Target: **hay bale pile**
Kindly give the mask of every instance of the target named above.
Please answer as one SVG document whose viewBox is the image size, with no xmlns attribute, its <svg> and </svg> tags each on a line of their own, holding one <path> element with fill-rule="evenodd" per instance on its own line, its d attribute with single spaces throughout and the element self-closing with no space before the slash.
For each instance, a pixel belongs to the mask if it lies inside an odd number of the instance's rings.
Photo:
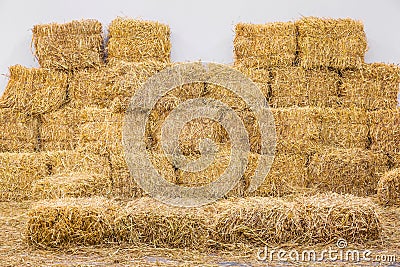
<svg viewBox="0 0 400 267">
<path fill-rule="evenodd" d="M 53 23 L 49 24 L 35 25 L 32 31 L 33 35 L 32 42 L 35 49 L 35 55 L 38 60 L 41 67 L 71 71 L 72 70 L 98 66 L 103 62 L 103 46 L 102 27 L 101 23 L 95 20 L 82 20 L 80 21 L 73 21 L 68 23 L 62 24 Z"/>
<path fill-rule="evenodd" d="M 169 62 L 171 45 L 170 40 L 170 29 L 168 25 L 165 25 L 158 22 L 137 20 L 125 18 L 117 18 L 112 21 L 109 27 L 109 39 L 107 48 L 108 58 L 121 60 L 131 62 L 141 62 L 151 60 L 155 60 L 163 62 Z"/>
<path fill-rule="evenodd" d="M 163 204 L 151 198 L 144 197 L 122 206 L 111 201 L 100 198 L 55 200 L 43 202 L 32 208 L 28 214 L 29 219 L 26 234 L 30 243 L 42 247 L 54 247 L 72 245 L 103 244 L 116 241 L 162 248 L 194 248 L 198 250 L 225 247 L 234 247 L 241 244 L 261 246 L 269 244 L 304 243 L 310 244 L 336 242 L 339 237 L 353 243 L 362 243 L 366 241 L 379 239 L 382 231 L 382 225 L 377 213 L 377 206 L 369 199 L 331 193 L 329 194 L 320 194 L 310 197 L 299 196 L 291 200 L 286 199 L 257 197 L 247 198 L 232 198 L 197 208 L 178 208 Z"/>
</svg>

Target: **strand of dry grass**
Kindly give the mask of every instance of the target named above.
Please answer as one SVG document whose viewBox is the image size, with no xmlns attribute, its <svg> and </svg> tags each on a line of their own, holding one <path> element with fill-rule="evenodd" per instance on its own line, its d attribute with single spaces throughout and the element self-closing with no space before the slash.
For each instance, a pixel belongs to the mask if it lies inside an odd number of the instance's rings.
<svg viewBox="0 0 400 267">
<path fill-rule="evenodd" d="M 33 152 L 39 148 L 38 137 L 39 125 L 38 116 L 28 116 L 22 113 L 9 108 L 0 108 L 0 121 L 3 126 L 0 130 L 0 152 Z"/>
<path fill-rule="evenodd" d="M 241 64 L 248 67 L 266 68 L 271 67 L 283 67 L 292 66 L 294 63 L 296 55 L 296 28 L 294 22 L 274 22 L 276 23 L 256 24 L 250 24 L 240 23 L 235 26 L 234 51 L 235 64 Z"/>
<path fill-rule="evenodd" d="M 40 114 L 56 110 L 67 101 L 67 87 L 69 79 L 68 75 L 63 72 L 40 68 L 29 68 L 19 65 L 9 67 L 10 77 L 7 86 L 1 98 L 0 103 L 0 107 L 11 108 L 28 115 L 35 114 Z"/>
<path fill-rule="evenodd" d="M 295 22 L 298 32 L 298 53 L 300 66 L 307 68 L 311 68 L 323 66 L 326 67 L 331 67 L 339 69 L 353 68 L 360 68 L 364 60 L 364 56 L 367 49 L 367 41 L 362 22 L 349 19 L 329 19 L 313 17 L 305 17 Z"/>
<path fill-rule="evenodd" d="M 114 239 L 113 235 L 114 221 L 120 211 L 120 206 L 114 201 L 99 197 L 93 198 L 67 198 L 43 201 L 35 205 L 28 213 L 28 219 L 26 233 L 27 240 L 29 244 L 41 247 L 55 247 L 53 248 L 66 247 L 72 245 L 90 245 L 101 244 L 106 241 Z"/>
<path fill-rule="evenodd" d="M 49 174 L 45 158 L 39 153 L 10 153 L 0 153 L 0 201 L 22 201 L 30 198 L 31 194 L 31 187 L 33 182 L 46 176 Z"/>
<path fill-rule="evenodd" d="M 75 20 L 64 24 L 50 23 L 52 24 L 35 25 L 32 31 L 33 35 L 32 42 L 35 48 L 34 54 L 38 60 L 41 67 L 58 69 L 63 70 L 72 70 L 98 66 L 102 64 L 103 60 L 103 48 L 102 27 L 101 23 L 96 20 L 85 20 L 77 21 Z"/>
<path fill-rule="evenodd" d="M 379 181 L 377 188 L 377 196 L 380 203 L 384 205 L 400 205 L 400 169 L 396 168 L 389 171 L 384 174 Z"/>
<path fill-rule="evenodd" d="M 59 110 L 41 115 L 40 125 L 39 129 L 40 143 L 40 150 L 43 151 L 66 150 L 72 150 L 76 148 L 78 140 L 78 127 L 79 123 L 78 116 L 80 112 L 78 109 L 72 108 L 70 104 L 62 106 Z"/>
<path fill-rule="evenodd" d="M 309 167 L 310 181 L 320 192 L 329 191 L 345 194 L 351 194 L 359 196 L 370 196 L 376 193 L 376 188 L 381 174 L 388 170 L 388 164 L 389 160 L 386 155 L 358 148 L 349 149 L 329 148 L 314 155 L 311 159 Z"/>
<path fill-rule="evenodd" d="M 370 142 L 369 137 L 369 126 L 368 115 L 366 111 L 361 109 L 347 109 L 339 108 L 337 109 L 324 109 L 322 113 L 322 122 L 321 137 L 323 145 L 341 148 L 367 148 Z"/>
<path fill-rule="evenodd" d="M 397 100 L 399 92 L 400 74 L 400 69 L 399 65 L 379 63 L 374 63 L 370 64 L 363 64 L 361 68 L 357 71 L 347 70 L 342 71 L 342 83 L 341 87 L 342 94 L 341 99 L 344 107 L 357 107 L 369 110 L 390 109 L 395 109 L 398 104 Z"/>
<path fill-rule="evenodd" d="M 390 154 L 400 153 L 400 107 L 395 109 L 387 110 L 379 110 L 369 113 L 370 132 L 371 144 L 371 148 L 373 151 L 389 153 Z"/>
<path fill-rule="evenodd" d="M 217 216 L 214 235 L 214 239 L 223 244 L 240 244 L 263 245 L 289 243 L 304 243 L 308 244 L 333 242 L 340 238 L 344 238 L 349 242 L 361 243 L 366 241 L 378 239 L 381 233 L 381 223 L 376 212 L 376 206 L 370 200 L 349 195 L 341 195 L 332 193 L 307 197 L 303 196 L 297 197 L 292 201 L 276 198 L 267 198 L 257 197 L 220 201 L 215 204 L 222 212 Z"/>
<path fill-rule="evenodd" d="M 171 65 L 157 61 L 135 62 L 128 62 L 112 59 L 107 64 L 95 69 L 86 69 L 75 72 L 71 80 L 69 89 L 69 93 L 71 100 L 71 105 L 76 108 L 83 108 L 87 106 L 93 106 L 101 108 L 111 108 L 117 112 L 124 112 L 129 104 L 131 99 L 138 88 L 150 77 L 156 73 Z"/>
<path fill-rule="evenodd" d="M 109 26 L 109 39 L 107 48 L 108 58 L 113 59 L 111 58 L 132 62 L 141 62 L 151 60 L 155 60 L 163 62 L 170 62 L 170 52 L 171 48 L 170 37 L 170 29 L 168 25 L 165 25 L 158 22 L 138 20 L 118 17 L 119 18 L 114 19 Z"/>
<path fill-rule="evenodd" d="M 286 68 L 275 68 L 271 69 L 272 80 L 271 85 L 271 99 L 269 103 L 271 107 L 277 108 L 284 107 L 298 106 L 302 107 L 307 106 L 336 107 L 340 105 L 338 86 L 340 78 L 338 74 L 325 68 L 306 70 L 300 67 L 288 67 Z"/>
<path fill-rule="evenodd" d="M 98 174 L 75 172 L 67 172 L 49 176 L 34 182 L 32 186 L 32 197 L 35 199 L 48 199 L 72 197 L 82 197 L 105 196 L 110 195 L 111 189 L 111 181 L 110 177 Z"/>
</svg>

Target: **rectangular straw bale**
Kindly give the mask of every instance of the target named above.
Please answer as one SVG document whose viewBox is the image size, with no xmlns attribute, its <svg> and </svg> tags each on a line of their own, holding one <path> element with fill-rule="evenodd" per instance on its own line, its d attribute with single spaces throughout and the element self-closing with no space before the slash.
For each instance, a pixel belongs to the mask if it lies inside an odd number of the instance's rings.
<svg viewBox="0 0 400 267">
<path fill-rule="evenodd" d="M 170 62 L 170 56 L 171 45 L 170 40 L 170 30 L 169 26 L 158 22 L 138 20 L 118 17 L 112 21 L 109 27 L 109 39 L 107 47 L 108 57 L 110 59 L 117 59 L 132 62 L 139 62 L 151 60 L 155 60 L 163 62 Z"/>
<path fill-rule="evenodd" d="M 271 96 L 271 87 L 270 85 L 271 81 L 271 73 L 269 68 L 267 69 L 250 68 L 240 64 L 238 64 L 234 66 L 234 68 L 239 71 L 255 83 L 261 91 L 266 99 L 269 101 Z"/>
<path fill-rule="evenodd" d="M 83 20 L 77 21 L 76 20 L 63 24 L 52 23 L 50 24 L 35 25 L 32 31 L 33 35 L 32 43 L 35 49 L 35 55 L 38 60 L 41 67 L 58 69 L 63 70 L 72 70 L 99 66 L 103 61 L 103 46 L 102 27 L 101 23 L 96 20 Z"/>
<path fill-rule="evenodd" d="M 147 244 L 153 247 L 166 248 L 178 248 L 205 249 L 210 242 L 210 226 L 212 223 L 211 214 L 206 212 L 201 208 L 190 208 L 174 207 L 159 202 L 151 198 L 145 197 L 129 202 L 115 222 L 116 226 L 116 239 L 137 245 Z"/>
<path fill-rule="evenodd" d="M 79 110 L 71 107 L 69 104 L 61 107 L 61 109 L 41 115 L 40 130 L 40 147 L 41 151 L 66 150 L 72 150 L 76 148 L 78 139 L 77 134 L 77 129 L 79 122 L 78 118 Z"/>
<path fill-rule="evenodd" d="M 389 159 L 386 155 L 358 148 L 347 149 L 329 148 L 316 154 L 311 158 L 309 167 L 310 181 L 320 192 L 327 191 L 331 191 L 344 194 L 351 194 L 359 196 L 370 196 L 376 193 L 376 186 L 379 180 L 380 174 L 388 170 L 388 163 Z"/>
<path fill-rule="evenodd" d="M 322 111 L 322 126 L 321 135 L 322 143 L 327 146 L 333 146 L 341 148 L 366 148 L 370 145 L 369 134 L 369 126 L 368 115 L 366 111 L 361 109 L 335 109 L 327 108 Z"/>
<path fill-rule="evenodd" d="M 78 108 L 82 108 L 86 106 L 93 106 L 103 108 L 112 108 L 119 112 L 124 112 L 129 104 L 132 97 L 138 88 L 150 77 L 170 65 L 168 64 L 156 61 L 136 62 L 127 62 L 116 60 L 111 60 L 108 64 L 95 69 L 86 69 L 75 72 L 72 78 L 69 90 L 72 106 Z"/>
<path fill-rule="evenodd" d="M 276 23 L 256 24 L 250 24 L 240 23 L 235 26 L 234 51 L 235 64 L 242 64 L 248 67 L 285 67 L 293 65 L 295 60 L 297 43 L 296 40 L 296 28 L 294 22 L 274 22 Z"/>
<path fill-rule="evenodd" d="M 110 195 L 111 191 L 111 178 L 100 174 L 77 172 L 66 172 L 45 177 L 45 178 L 35 181 L 32 186 L 32 192 L 33 198 L 38 199 L 60 198 L 71 197 L 82 197 L 105 196 Z"/>
<path fill-rule="evenodd" d="M 6 88 L 0 100 L 0 107 L 12 108 L 26 114 L 40 114 L 56 110 L 67 101 L 68 74 L 58 71 L 40 68 L 29 68 L 19 65 L 9 67 L 10 74 L 10 78 Z"/>
<path fill-rule="evenodd" d="M 380 110 L 369 113 L 370 127 L 371 149 L 375 151 L 380 151 L 385 152 L 390 154 L 395 153 L 400 153 L 400 107 L 395 109 L 387 110 Z"/>
<path fill-rule="evenodd" d="M 0 201 L 19 201 L 29 199 L 31 195 L 31 186 L 34 181 L 43 178 L 49 174 L 45 158 L 39 153 L 10 153 L 0 153 Z"/>
<path fill-rule="evenodd" d="M 37 116 L 28 116 L 22 113 L 9 108 L 0 108 L 0 123 L 5 127 L 1 127 L 0 132 L 0 152 L 33 152 L 38 149 L 39 144 L 38 141 L 39 121 Z"/>
<path fill-rule="evenodd" d="M 338 74 L 325 68 L 306 70 L 300 67 L 288 67 L 286 68 L 275 68 L 271 69 L 271 99 L 269 103 L 271 107 L 280 108 L 280 107 L 303 106 L 338 107 L 339 103 L 338 85 L 340 78 Z"/>
<path fill-rule="evenodd" d="M 114 201 L 100 197 L 92 198 L 67 198 L 41 201 L 29 210 L 28 215 L 28 220 L 25 234 L 29 244 L 40 247 L 50 247 L 54 248 L 67 247 L 73 245 L 90 245 L 103 244 L 109 241 L 114 241 L 113 237 L 114 221 L 120 211 L 120 206 Z"/>
<path fill-rule="evenodd" d="M 80 114 L 78 116 L 80 123 L 78 126 L 78 143 L 77 150 L 103 155 L 108 154 L 111 150 L 115 153 L 122 153 L 122 127 L 124 114 L 111 112 L 112 110 L 105 108 L 100 108 L 88 107 L 81 110 Z"/>
<path fill-rule="evenodd" d="M 367 42 L 362 22 L 349 19 L 329 19 L 313 17 L 305 17 L 295 22 L 298 32 L 298 54 L 300 66 L 307 68 L 311 68 L 323 66 L 326 67 L 331 67 L 339 69 L 354 68 L 359 68 L 364 61 L 364 56 L 367 49 Z"/>
<path fill-rule="evenodd" d="M 54 151 L 42 152 L 41 154 L 45 157 L 47 166 L 51 175 L 69 172 L 85 172 L 93 174 L 101 174 L 107 177 L 111 177 L 111 170 L 108 158 L 91 153 L 86 152 L 84 153 L 72 150 L 64 150 L 62 151 Z"/>
<path fill-rule="evenodd" d="M 369 110 L 388 109 L 395 109 L 398 105 L 398 100 L 400 77 L 400 67 L 392 64 L 376 63 L 370 64 L 363 64 L 359 70 L 346 70 L 342 71 L 342 97 L 341 97 L 344 107 L 357 107 Z"/>
<path fill-rule="evenodd" d="M 270 109 L 274 116 L 275 121 L 277 145 L 277 149 L 283 152 L 295 148 L 299 151 L 303 150 L 308 153 L 314 151 L 320 147 L 321 143 L 321 132 L 322 114 L 321 116 L 322 109 L 311 107 L 294 107 L 290 108 L 282 108 Z"/>
<path fill-rule="evenodd" d="M 377 194 L 378 200 L 381 204 L 386 205 L 400 205 L 400 168 L 396 168 L 387 172 L 383 175 L 379 181 L 377 188 Z"/>
</svg>

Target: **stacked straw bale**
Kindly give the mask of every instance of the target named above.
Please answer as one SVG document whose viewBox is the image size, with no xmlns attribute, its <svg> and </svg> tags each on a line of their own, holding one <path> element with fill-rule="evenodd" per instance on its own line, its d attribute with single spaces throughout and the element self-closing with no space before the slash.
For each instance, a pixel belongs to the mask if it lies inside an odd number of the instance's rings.
<svg viewBox="0 0 400 267">
<path fill-rule="evenodd" d="M 400 67 L 396 65 L 379 63 L 373 63 L 371 64 L 363 64 L 361 68 L 355 71 L 347 70 L 342 71 L 342 87 L 341 85 L 342 101 L 343 107 L 357 107 L 369 110 L 390 109 L 394 109 L 398 104 L 397 100 L 399 91 L 400 75 Z"/>
<path fill-rule="evenodd" d="M 157 22 L 137 20 L 118 17 L 112 21 L 109 27 L 109 39 L 107 48 L 108 58 L 122 60 L 132 62 L 139 62 L 153 60 L 164 62 L 170 62 L 170 56 L 171 45 L 170 40 L 170 30 L 169 26 Z"/>
<path fill-rule="evenodd" d="M 379 181 L 377 188 L 377 194 L 379 202 L 384 205 L 400 205 L 400 169 L 396 168 L 384 174 Z"/>
<path fill-rule="evenodd" d="M 381 223 L 377 214 L 375 205 L 369 200 L 348 195 L 331 194 L 322 194 L 310 197 L 296 197 L 292 202 L 277 198 L 266 198 L 256 197 L 222 201 L 216 202 L 217 210 L 222 210 L 217 216 L 215 227 L 214 239 L 220 243 L 258 245 L 290 243 L 305 243 L 309 244 L 334 242 L 339 238 L 344 238 L 349 242 L 363 242 L 380 238 L 381 231 Z"/>
<path fill-rule="evenodd" d="M 101 156 L 96 154 L 85 152 L 87 153 L 82 153 L 75 150 L 65 150 L 63 151 L 53 151 L 41 152 L 46 161 L 47 166 L 50 174 L 51 175 L 66 173 L 80 172 L 87 173 L 103 175 L 110 178 L 111 172 L 110 164 L 107 157 Z"/>
<path fill-rule="evenodd" d="M 103 61 L 103 48 L 102 27 L 101 23 L 96 20 L 82 20 L 80 21 L 72 21 L 68 23 L 62 24 L 53 23 L 51 24 L 35 25 L 33 29 L 33 38 L 32 42 L 35 48 L 35 54 L 41 67 L 46 68 L 51 68 L 63 70 L 72 70 L 99 66 Z"/>
<path fill-rule="evenodd" d="M 110 195 L 111 185 L 110 177 L 98 174 L 75 172 L 68 172 L 66 173 L 62 173 L 49 176 L 34 182 L 32 188 L 32 197 L 35 199 L 61 198 L 70 197 L 82 197 L 105 196 Z"/>
<path fill-rule="evenodd" d="M 147 244 L 154 247 L 171 248 L 183 248 L 200 249 L 206 246 L 209 241 L 210 231 L 210 227 L 212 223 L 212 217 L 201 208 L 184 208 L 174 207 L 160 203 L 150 198 L 146 197 L 130 202 L 116 221 L 116 237 L 120 240 L 135 244 Z"/>
<path fill-rule="evenodd" d="M 370 127 L 371 149 L 375 151 L 379 151 L 387 153 L 392 154 L 400 153 L 400 107 L 395 109 L 380 110 L 369 113 Z"/>
<path fill-rule="evenodd" d="M 138 88 L 150 77 L 170 65 L 158 61 L 134 62 L 127 62 L 115 60 L 111 60 L 108 64 L 95 69 L 86 69 L 75 72 L 72 78 L 69 90 L 69 94 L 71 99 L 71 105 L 76 108 L 82 108 L 88 106 L 93 106 L 103 108 L 111 108 L 118 112 L 124 112 L 129 104 L 132 97 Z"/>
<path fill-rule="evenodd" d="M 62 106 L 59 110 L 40 115 L 40 124 L 39 131 L 40 143 L 40 147 L 41 151 L 68 150 L 72 150 L 76 148 L 78 140 L 78 124 L 79 126 L 78 116 L 80 112 L 78 109 L 72 108 L 70 104 Z"/>
<path fill-rule="evenodd" d="M 328 108 L 323 110 L 322 115 L 321 140 L 323 145 L 341 148 L 367 148 L 370 142 L 369 137 L 369 121 L 367 112 L 361 109 L 332 109 Z"/>
<path fill-rule="evenodd" d="M 19 201 L 28 199 L 31 195 L 31 187 L 33 182 L 48 175 L 49 173 L 46 163 L 46 159 L 39 153 L 10 153 L 0 153 L 0 201 Z"/>
<path fill-rule="evenodd" d="M 27 224 L 26 235 L 29 243 L 41 247 L 65 247 L 72 244 L 77 245 L 88 245 L 101 244 L 108 240 L 113 241 L 113 223 L 120 209 L 119 205 L 113 201 L 99 197 L 93 198 L 66 198 L 49 201 L 44 201 L 40 202 L 28 212 L 29 219 Z"/>
<path fill-rule="evenodd" d="M 262 69 L 264 68 L 259 69 L 255 68 L 249 68 L 244 65 L 240 64 L 236 64 L 233 68 L 239 71 L 254 82 L 258 87 L 264 95 L 268 102 L 270 101 L 271 95 L 271 72 L 269 68 L 267 69 Z"/>
<path fill-rule="evenodd" d="M 0 152 L 33 152 L 39 149 L 38 137 L 39 125 L 39 121 L 37 116 L 28 116 L 20 112 L 7 108 L 0 108 L 0 121 L 3 126 L 0 130 Z"/>
<path fill-rule="evenodd" d="M 240 23 L 236 25 L 235 30 L 234 48 L 235 64 L 242 64 L 247 67 L 256 67 L 260 68 L 277 67 L 277 66 L 282 67 L 292 66 L 295 61 L 297 44 L 296 41 L 296 28 L 294 22 L 276 22 L 278 23 L 256 24 L 248 24 Z"/>
<path fill-rule="evenodd" d="M 359 68 L 364 61 L 364 56 L 367 49 L 367 42 L 362 22 L 349 19 L 327 19 L 312 17 L 305 17 L 295 22 L 298 32 L 298 47 L 299 65 L 305 68 L 324 67 L 331 67 L 339 69 L 353 68 Z"/>
<path fill-rule="evenodd" d="M 10 72 L 10 78 L 4 93 L 0 101 L 0 107 L 12 108 L 29 115 L 32 114 L 39 114 L 53 111 L 57 109 L 66 102 L 67 96 L 68 75 L 63 72 L 39 68 L 27 68 L 20 65 L 16 65 L 9 68 Z"/>
<path fill-rule="evenodd" d="M 271 99 L 269 105 L 274 108 L 281 108 L 294 106 L 298 106 L 302 107 L 307 106 L 336 107 L 339 105 L 339 99 L 338 86 L 340 79 L 339 75 L 335 72 L 325 69 L 313 69 L 307 70 L 300 67 L 289 67 L 285 68 L 273 68 L 271 71 L 272 82 L 271 83 Z"/>
<path fill-rule="evenodd" d="M 389 159 L 386 155 L 358 148 L 349 149 L 329 148 L 316 154 L 311 158 L 309 167 L 310 181 L 320 192 L 329 191 L 345 194 L 351 194 L 359 196 L 369 196 L 376 193 L 376 186 L 379 180 L 380 174 L 388 170 Z"/>
</svg>

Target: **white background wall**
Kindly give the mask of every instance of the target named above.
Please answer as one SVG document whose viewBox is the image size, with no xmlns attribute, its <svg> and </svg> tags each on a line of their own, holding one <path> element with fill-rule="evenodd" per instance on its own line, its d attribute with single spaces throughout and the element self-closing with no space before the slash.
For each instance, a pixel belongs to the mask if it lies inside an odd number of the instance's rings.
<svg viewBox="0 0 400 267">
<path fill-rule="evenodd" d="M 85 1 L 70 0 L 66 1 L 44 0 L 31 1 L 13 0 L 0 0 L 0 26 L 2 24 L 0 42 L 0 74 L 5 74 L 0 76 L 0 94 L 4 90 L 7 80 L 6 76 L 9 65 L 20 64 L 31 67 L 39 66 L 32 55 L 30 46 L 31 38 L 31 28 L 36 24 L 55 22 L 63 23 L 73 19 L 92 18 L 97 19 L 103 23 L 105 34 L 107 26 L 114 17 L 125 16 L 150 20 L 157 20 L 170 25 L 172 33 L 172 60 L 177 61 L 188 61 L 199 60 L 229 63 L 233 61 L 233 47 L 234 25 L 239 22 L 263 23 L 267 22 L 297 20 L 302 16 L 334 17 L 332 18 L 348 17 L 364 21 L 369 45 L 369 50 L 366 56 L 366 62 L 375 62 L 400 63 L 400 0 L 341 0 L 337 1 L 309 0 L 269 0 L 199 0 L 195 1 L 187 0 L 134 0 L 130 1 L 114 0 L 91 0 Z"/>
</svg>

